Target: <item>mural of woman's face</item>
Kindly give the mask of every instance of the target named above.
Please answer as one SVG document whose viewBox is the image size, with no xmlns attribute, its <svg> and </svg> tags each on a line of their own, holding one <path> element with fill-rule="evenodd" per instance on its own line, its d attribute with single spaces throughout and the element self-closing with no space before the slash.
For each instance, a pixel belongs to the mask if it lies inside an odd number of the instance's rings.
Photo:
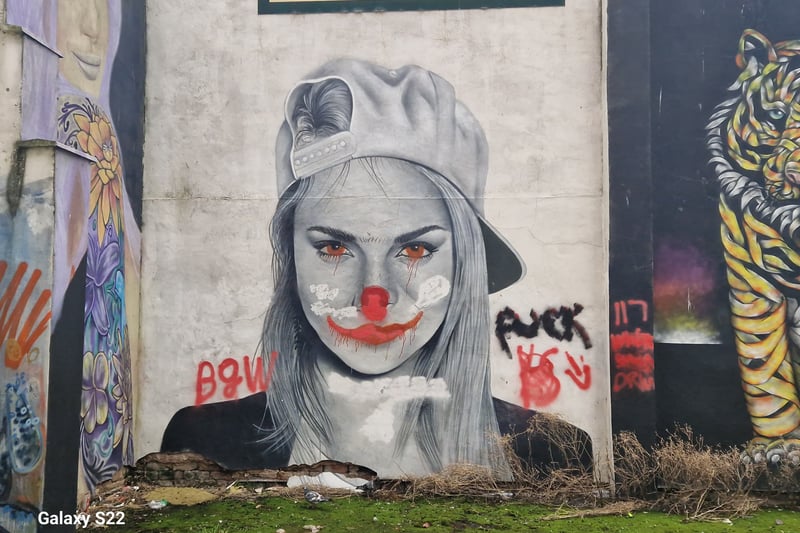
<svg viewBox="0 0 800 533">
<path fill-rule="evenodd" d="M 308 195 L 300 202 L 295 212 L 294 245 L 299 299 L 308 320 L 324 344 L 348 366 L 362 374 L 377 375 L 392 371 L 410 359 L 436 333 L 447 312 L 454 268 L 451 221 L 440 193 L 427 178 L 409 166 L 383 164 L 375 166 L 378 179 L 357 160 L 352 162 L 345 179 L 336 169 L 328 174 L 315 176 Z"/>
<path fill-rule="evenodd" d="M 99 96 L 104 73 L 109 37 L 109 17 L 107 0 L 59 0 L 57 8 L 57 46 L 64 56 L 59 62 L 59 71 L 63 78 L 77 88 L 93 96 Z"/>
</svg>

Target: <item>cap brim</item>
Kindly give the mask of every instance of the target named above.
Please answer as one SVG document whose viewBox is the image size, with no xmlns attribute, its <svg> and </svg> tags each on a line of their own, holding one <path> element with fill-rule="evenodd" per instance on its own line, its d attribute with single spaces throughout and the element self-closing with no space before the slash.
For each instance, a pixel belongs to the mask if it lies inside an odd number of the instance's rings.
<svg viewBox="0 0 800 533">
<path fill-rule="evenodd" d="M 492 294 L 500 291 L 519 281 L 525 276 L 526 270 L 524 262 L 511 245 L 503 238 L 501 234 L 488 223 L 480 214 L 477 213 L 484 242 L 487 268 L 488 292 Z"/>
</svg>

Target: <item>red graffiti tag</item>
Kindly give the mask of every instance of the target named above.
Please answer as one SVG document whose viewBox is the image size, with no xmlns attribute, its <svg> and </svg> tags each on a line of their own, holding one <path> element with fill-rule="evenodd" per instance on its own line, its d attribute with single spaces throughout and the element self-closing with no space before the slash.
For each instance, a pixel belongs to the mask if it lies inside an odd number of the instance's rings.
<svg viewBox="0 0 800 533">
<path fill-rule="evenodd" d="M 218 384 L 223 385 L 222 394 L 225 399 L 235 399 L 239 397 L 239 387 L 244 381 L 250 394 L 267 390 L 269 386 L 277 357 L 277 352 L 271 352 L 266 377 L 263 371 L 262 357 L 255 357 L 252 365 L 249 355 L 245 355 L 242 362 L 243 376 L 241 371 L 239 362 L 233 358 L 226 358 L 215 368 L 214 364 L 208 361 L 202 361 L 198 366 L 197 372 L 195 405 L 202 404 L 214 396 L 218 388 Z"/>
<path fill-rule="evenodd" d="M 571 368 L 568 368 L 565 372 L 575 383 L 581 390 L 587 390 L 591 385 L 591 368 L 585 364 L 583 355 L 580 356 L 580 364 L 583 366 L 578 366 L 578 364 L 569 352 L 564 351 Z"/>
<path fill-rule="evenodd" d="M 628 306 L 638 306 L 641 310 L 641 319 L 642 323 L 646 323 L 648 320 L 648 306 L 647 301 L 635 299 L 630 299 L 626 301 L 622 300 L 614 303 L 615 317 L 615 326 L 626 325 L 628 324 L 628 314 L 627 310 Z"/>
<path fill-rule="evenodd" d="M 653 391 L 655 387 L 654 377 L 653 338 L 651 334 L 643 332 L 638 328 L 631 332 L 625 332 L 610 335 L 611 347 L 615 369 L 613 384 L 613 393 L 628 389 L 633 389 L 643 392 Z"/>
<path fill-rule="evenodd" d="M 532 404 L 538 407 L 543 407 L 553 402 L 560 392 L 560 382 L 554 374 L 554 365 L 548 358 L 558 353 L 558 348 L 552 348 L 541 354 L 534 353 L 534 345 L 530 344 L 529 352 L 525 352 L 521 346 L 517 346 L 517 354 L 520 367 L 521 391 L 521 397 L 524 408 L 529 408 Z M 538 358 L 536 366 L 531 366 L 534 356 Z"/>
</svg>

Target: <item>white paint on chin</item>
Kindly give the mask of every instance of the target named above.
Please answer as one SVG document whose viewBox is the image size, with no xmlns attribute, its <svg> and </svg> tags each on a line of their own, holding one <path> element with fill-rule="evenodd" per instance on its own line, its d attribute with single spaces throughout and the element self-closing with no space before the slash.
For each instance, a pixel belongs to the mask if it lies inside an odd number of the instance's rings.
<svg viewBox="0 0 800 533">
<path fill-rule="evenodd" d="M 365 382 L 361 382 L 336 374 L 331 374 L 328 378 L 328 389 L 332 394 L 345 397 L 350 400 L 375 403 L 376 407 L 369 416 L 364 419 L 363 423 L 359 429 L 359 433 L 369 441 L 376 443 L 390 443 L 395 436 L 395 423 L 394 408 L 398 405 L 416 398 L 449 399 L 450 395 L 445 381 L 441 377 L 428 380 L 421 376 L 414 377 L 404 376 L 393 378 L 382 378 Z"/>
<path fill-rule="evenodd" d="M 417 309 L 423 309 L 432 305 L 438 301 L 446 297 L 450 292 L 450 283 L 447 278 L 441 275 L 435 275 L 421 283 L 418 298 L 414 305 Z"/>
</svg>

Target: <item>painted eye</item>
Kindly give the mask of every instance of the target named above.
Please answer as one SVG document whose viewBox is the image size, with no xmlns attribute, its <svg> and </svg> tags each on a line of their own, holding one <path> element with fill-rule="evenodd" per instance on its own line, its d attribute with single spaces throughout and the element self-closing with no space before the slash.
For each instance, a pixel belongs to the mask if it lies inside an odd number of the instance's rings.
<svg viewBox="0 0 800 533">
<path fill-rule="evenodd" d="M 340 243 L 332 242 L 323 243 L 317 248 L 322 255 L 332 257 L 340 257 L 348 253 L 348 249 Z"/>
<path fill-rule="evenodd" d="M 782 110 L 778 109 L 773 109 L 768 112 L 768 116 L 774 120 L 781 120 L 785 118 L 786 114 Z"/>
<path fill-rule="evenodd" d="M 416 243 L 409 243 L 402 248 L 398 254 L 398 256 L 402 256 L 412 260 L 419 260 L 430 256 L 437 250 L 429 245 L 422 243 L 414 242 Z"/>
</svg>

